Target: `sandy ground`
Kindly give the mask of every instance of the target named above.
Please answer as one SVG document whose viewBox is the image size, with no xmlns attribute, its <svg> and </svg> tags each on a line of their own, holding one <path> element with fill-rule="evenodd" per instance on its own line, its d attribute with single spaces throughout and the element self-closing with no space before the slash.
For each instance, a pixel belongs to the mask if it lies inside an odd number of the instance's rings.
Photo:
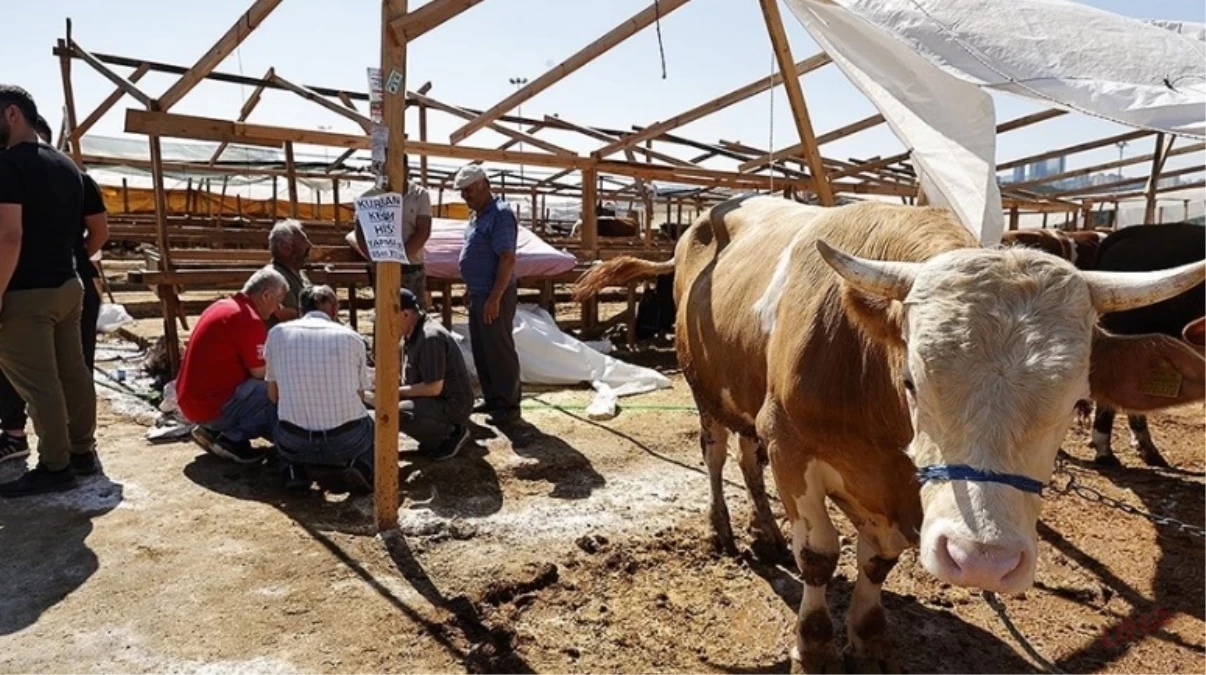
<svg viewBox="0 0 1206 675">
<path fill-rule="evenodd" d="M 527 426 L 506 435 L 486 425 L 474 428 L 475 445 L 453 461 L 433 465 L 403 451 L 401 535 L 384 539 L 372 535 L 371 500 L 326 495 L 289 496 L 276 485 L 272 466 L 245 468 L 210 457 L 190 443 L 150 445 L 144 429 L 102 403 L 100 442 L 107 475 L 70 494 L 0 502 L 0 672 L 24 672 L 785 672 L 800 589 L 795 571 L 714 553 L 707 530 L 708 491 L 688 389 L 678 374 L 673 389 L 621 401 L 621 415 L 601 424 L 582 417 L 589 390 L 545 391 L 525 401 Z M 1069 494 L 1048 499 L 1042 519 L 1038 584 L 1022 596 L 1005 598 L 1010 618 L 1035 649 L 1066 672 L 1201 672 L 1205 669 L 1203 541 Z M 909 552 L 886 582 L 885 599 L 902 666 L 909 672 L 1036 672 L 1033 663 L 980 595 L 938 584 Z M 1121 417 L 1114 441 L 1125 467 L 1099 472 L 1081 461 L 1092 456 L 1082 430 L 1065 441 L 1079 481 L 1127 503 L 1203 525 L 1203 409 L 1196 405 L 1151 418 L 1155 438 L 1177 470 L 1148 470 L 1129 449 Z M 1101 638 L 1111 626 L 1158 611 L 1172 618 L 1160 629 L 1111 646 Z M 841 565 L 829 595 L 840 627 L 854 574 L 854 548 L 845 536 Z M 747 504 L 735 459 L 726 468 L 734 528 L 744 532 Z"/>
</svg>

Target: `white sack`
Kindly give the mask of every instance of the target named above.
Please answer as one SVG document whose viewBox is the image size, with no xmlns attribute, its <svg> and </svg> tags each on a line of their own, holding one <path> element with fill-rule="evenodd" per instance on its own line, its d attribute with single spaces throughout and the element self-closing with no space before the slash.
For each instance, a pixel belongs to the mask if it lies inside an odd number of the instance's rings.
<svg viewBox="0 0 1206 675">
<path fill-rule="evenodd" d="M 97 325 L 97 331 L 101 333 L 109 333 L 124 325 L 135 323 L 135 320 L 128 314 L 123 305 L 119 304 L 102 303 L 99 311 Z"/>
<path fill-rule="evenodd" d="M 516 349 L 519 357 L 522 382 L 531 384 L 566 385 L 589 383 L 599 392 L 596 401 L 601 397 L 613 399 L 671 387 L 671 380 L 654 370 L 626 363 L 598 352 L 560 330 L 548 312 L 537 306 L 524 304 L 517 307 L 513 330 Z M 472 376 L 476 376 L 467 324 L 454 324 L 453 330 Z"/>
</svg>

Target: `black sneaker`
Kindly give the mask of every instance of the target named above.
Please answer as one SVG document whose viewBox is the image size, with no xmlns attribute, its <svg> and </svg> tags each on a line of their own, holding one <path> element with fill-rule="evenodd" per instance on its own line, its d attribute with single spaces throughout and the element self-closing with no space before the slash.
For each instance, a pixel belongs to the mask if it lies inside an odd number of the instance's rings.
<svg viewBox="0 0 1206 675">
<path fill-rule="evenodd" d="M 0 484 L 0 497 L 9 498 L 70 490 L 78 485 L 75 476 L 69 468 L 54 472 L 50 471 L 40 465 L 13 482 Z"/>
<path fill-rule="evenodd" d="M 495 426 L 502 426 L 517 423 L 521 418 L 521 411 L 516 407 L 515 409 L 499 410 L 494 411 L 487 419 L 488 423 Z"/>
<path fill-rule="evenodd" d="M 349 467 L 343 470 L 342 475 L 344 486 L 349 493 L 355 495 L 371 494 L 374 490 L 372 470 L 365 462 L 357 460 L 352 463 Z"/>
<path fill-rule="evenodd" d="M 282 472 L 282 477 L 284 484 L 284 488 L 289 491 L 308 491 L 311 486 L 312 481 L 304 467 L 296 464 L 288 464 Z"/>
<path fill-rule="evenodd" d="M 253 448 L 249 441 L 234 442 L 221 435 L 217 435 L 198 425 L 192 432 L 192 439 L 208 452 L 220 457 L 243 464 L 256 464 L 262 462 L 267 455 L 264 451 Z"/>
<path fill-rule="evenodd" d="M 456 456 L 463 447 L 467 444 L 470 439 L 470 433 L 467 426 L 461 426 L 435 448 L 428 452 L 428 457 L 435 461 L 442 461 L 450 459 Z"/>
<path fill-rule="evenodd" d="M 27 458 L 30 453 L 27 436 L 13 436 L 7 433 L 0 432 L 0 462 L 11 460 L 17 460 Z"/>
<path fill-rule="evenodd" d="M 70 457 L 70 467 L 73 474 L 77 476 L 86 476 L 96 474 L 103 470 L 97 454 L 94 450 L 87 453 L 73 453 Z"/>
<path fill-rule="evenodd" d="M 480 414 L 483 413 L 490 413 L 495 409 L 487 402 L 483 401 L 483 402 L 477 404 L 473 407 L 472 412 Z"/>
</svg>

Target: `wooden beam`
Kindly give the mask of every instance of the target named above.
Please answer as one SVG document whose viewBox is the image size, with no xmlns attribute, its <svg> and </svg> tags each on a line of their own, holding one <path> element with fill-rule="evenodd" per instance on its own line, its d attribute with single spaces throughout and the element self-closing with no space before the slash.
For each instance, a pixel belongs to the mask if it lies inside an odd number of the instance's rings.
<svg viewBox="0 0 1206 675">
<path fill-rule="evenodd" d="M 232 27 L 185 73 L 158 99 L 159 109 L 164 112 L 168 111 L 208 75 L 279 5 L 282 0 L 255 0 L 250 8 L 242 14 Z"/>
<path fill-rule="evenodd" d="M 288 191 L 290 206 L 290 217 L 296 219 L 299 213 L 298 194 L 297 179 L 294 156 L 294 149 L 292 141 L 286 141 L 284 145 L 286 161 L 286 174 Z"/>
<path fill-rule="evenodd" d="M 586 127 L 581 126 L 557 117 L 546 115 L 545 120 L 548 125 L 566 130 L 570 130 L 594 139 L 610 143 L 615 140 L 615 136 L 611 135 Z M 642 147 L 637 147 L 633 149 L 649 158 L 656 159 L 677 166 L 694 166 L 690 162 Z M 626 146 L 625 152 L 630 151 Z M 630 156 L 629 161 L 633 161 Z"/>
<path fill-rule="evenodd" d="M 452 133 L 450 139 L 453 144 L 459 143 L 473 133 L 551 86 L 649 25 L 685 4 L 689 0 L 659 0 L 610 31 L 563 62 L 529 83 Z"/>
<path fill-rule="evenodd" d="M 491 121 L 486 126 L 492 130 L 513 139 L 527 143 L 557 155 L 568 156 L 574 156 L 573 152 L 569 150 L 522 132 Z M 444 103 L 435 99 L 412 92 L 409 95 L 427 106 L 453 115 L 468 120 L 474 119 L 474 114 L 460 107 Z"/>
<path fill-rule="evenodd" d="M 358 150 L 355 148 L 349 148 L 344 152 L 329 165 L 326 170 L 328 172 L 335 170 L 339 167 Z"/>
<path fill-rule="evenodd" d="M 582 172 L 582 228 L 580 233 L 583 252 L 588 259 L 595 259 L 598 251 L 598 223 L 595 209 L 597 198 L 598 173 L 592 168 Z"/>
<path fill-rule="evenodd" d="M 829 185 L 806 105 L 799 77 L 792 76 L 794 69 L 790 47 L 782 23 L 777 0 L 759 0 L 780 70 L 784 75 L 784 85 L 793 112 L 793 116 L 808 165 L 814 181 L 814 188 L 821 205 L 830 206 L 836 204 Z"/>
<path fill-rule="evenodd" d="M 389 26 L 396 38 L 413 41 L 425 33 L 444 23 L 481 2 L 483 0 L 431 0 L 427 4 L 392 21 Z"/>
<path fill-rule="evenodd" d="M 266 84 L 261 84 L 254 89 L 251 95 L 244 103 L 240 111 L 238 122 L 244 122 L 261 100 Z M 211 157 L 210 162 L 211 165 L 215 164 L 228 146 L 229 142 L 223 141 Z M 270 67 L 265 76 L 265 80 L 271 80 L 274 76 L 274 69 Z"/>
<path fill-rule="evenodd" d="M 150 107 L 152 102 L 152 98 L 140 90 L 129 80 L 111 69 L 77 43 L 71 42 L 70 47 L 74 54 L 89 65 L 99 73 L 108 79 L 123 91 L 133 97 L 145 106 Z"/>
<path fill-rule="evenodd" d="M 816 142 L 818 146 L 825 144 L 882 124 L 885 120 L 881 114 L 876 114 L 821 135 L 816 137 Z M 755 170 L 772 163 L 788 158 L 799 158 L 805 149 L 802 143 L 753 159 L 742 164 L 737 168 L 743 172 Z"/>
<path fill-rule="evenodd" d="M 349 108 L 345 105 L 341 106 L 302 85 L 295 84 L 274 73 L 266 79 L 271 80 L 283 88 L 294 93 L 360 125 L 367 132 L 371 132 L 372 126 L 372 120 Z"/>
<path fill-rule="evenodd" d="M 760 79 L 668 119 L 645 127 L 637 133 L 625 136 L 596 151 L 595 156 L 605 157 L 624 148 L 658 137 L 667 132 L 680 127 L 773 88 L 782 83 L 782 72 L 776 72 L 771 76 Z M 807 58 L 795 64 L 795 73 L 800 76 L 830 63 L 830 57 L 823 52 Z"/>
<path fill-rule="evenodd" d="M 1094 199 L 1102 201 L 1116 201 L 1144 197 L 1148 194 L 1147 190 L 1143 190 L 1124 193 L 1120 193 L 1101 195 L 1094 195 Z M 1184 190 L 1194 190 L 1206 187 L 1206 180 L 1202 180 L 1193 183 L 1168 186 L 1157 188 L 1156 193 L 1159 194 L 1169 192 Z"/>
<path fill-rule="evenodd" d="M 419 117 L 419 140 L 425 143 L 428 139 L 428 125 L 427 106 L 421 103 L 418 107 Z M 420 182 L 425 188 L 428 184 L 429 175 L 428 168 L 428 157 L 425 155 L 420 155 Z"/>
<path fill-rule="evenodd" d="M 1097 140 L 1078 144 L 1030 156 L 1004 162 L 997 165 L 997 171 L 1003 171 L 1032 163 L 1066 155 L 1074 154 L 1114 144 L 1118 142 L 1133 140 L 1151 135 L 1156 132 L 1146 130 L 1137 130 Z"/>
<path fill-rule="evenodd" d="M 117 86 L 86 119 L 77 126 L 73 135 L 78 138 L 82 138 L 126 93 L 122 87 Z M 141 64 L 131 75 L 129 79 L 130 83 L 137 83 L 151 69 L 145 64 Z"/>
<path fill-rule="evenodd" d="M 399 346 L 401 339 L 400 306 L 401 267 L 398 262 L 380 262 L 375 265 L 375 335 L 374 339 L 376 363 L 375 378 L 375 521 L 378 532 L 397 527 L 399 499 L 398 493 L 399 399 L 398 385 L 400 380 Z M 408 0 L 382 0 L 381 33 L 381 70 L 383 78 L 395 70 L 403 76 L 399 94 L 384 93 L 384 108 L 382 122 L 389 131 L 385 170 L 387 188 L 404 194 L 406 190 L 405 159 L 406 50 L 407 44 L 405 37 L 399 39 L 389 27 L 390 22 L 407 14 Z"/>
<path fill-rule="evenodd" d="M 163 175 L 161 142 L 159 136 L 150 136 L 149 141 L 150 155 L 153 166 L 152 173 L 156 220 L 156 240 L 158 245 L 161 263 L 160 270 L 171 274 L 173 268 L 167 230 L 167 213 L 166 194 Z M 180 364 L 180 356 L 176 320 L 178 309 L 177 299 L 173 287 L 168 285 L 159 285 L 158 292 L 163 307 L 164 331 L 168 355 L 170 374 L 175 376 Z"/>
<path fill-rule="evenodd" d="M 358 109 L 348 92 L 344 91 L 339 91 L 337 96 L 340 100 L 348 109 L 358 112 Z M 311 87 L 306 88 L 312 91 L 317 91 Z"/>
<path fill-rule="evenodd" d="M 1176 139 L 1176 135 L 1170 135 L 1165 143 L 1165 133 L 1157 133 L 1150 175 L 1145 188 L 1147 194 L 1145 210 L 1144 224 L 1152 224 L 1156 214 L 1156 190 L 1165 162 Z"/>
<path fill-rule="evenodd" d="M 1125 187 L 1140 183 L 1144 183 L 1150 178 L 1145 176 L 1137 176 L 1106 183 L 1101 183 L 1089 186 L 1049 193 L 1043 193 L 1042 197 L 1092 196 L 1110 189 Z M 1162 179 L 1182 176 L 1206 171 L 1206 165 L 1197 165 L 1173 171 L 1161 172 Z"/>
<path fill-rule="evenodd" d="M 64 89 L 65 113 L 68 130 L 67 136 L 70 140 L 70 151 L 73 159 L 77 165 L 82 165 L 80 159 L 82 153 L 80 139 L 76 132 L 76 112 L 72 79 L 71 74 L 71 61 L 69 56 L 60 55 L 60 64 L 62 81 Z M 66 27 L 67 42 L 71 39 L 71 20 L 67 18 Z"/>
<path fill-rule="evenodd" d="M 1067 111 L 1059 109 L 1052 108 L 1011 120 L 997 126 L 997 133 L 1004 133 L 1067 114 Z"/>
</svg>

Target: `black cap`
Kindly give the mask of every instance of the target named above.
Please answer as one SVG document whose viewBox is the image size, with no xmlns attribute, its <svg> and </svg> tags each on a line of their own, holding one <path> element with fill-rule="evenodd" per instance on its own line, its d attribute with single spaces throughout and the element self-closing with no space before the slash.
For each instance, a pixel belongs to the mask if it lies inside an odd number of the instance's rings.
<svg viewBox="0 0 1206 675">
<path fill-rule="evenodd" d="M 410 289 L 402 288 L 400 291 L 400 310 L 408 310 L 420 311 L 419 303 L 415 294 L 409 290 Z"/>
</svg>

